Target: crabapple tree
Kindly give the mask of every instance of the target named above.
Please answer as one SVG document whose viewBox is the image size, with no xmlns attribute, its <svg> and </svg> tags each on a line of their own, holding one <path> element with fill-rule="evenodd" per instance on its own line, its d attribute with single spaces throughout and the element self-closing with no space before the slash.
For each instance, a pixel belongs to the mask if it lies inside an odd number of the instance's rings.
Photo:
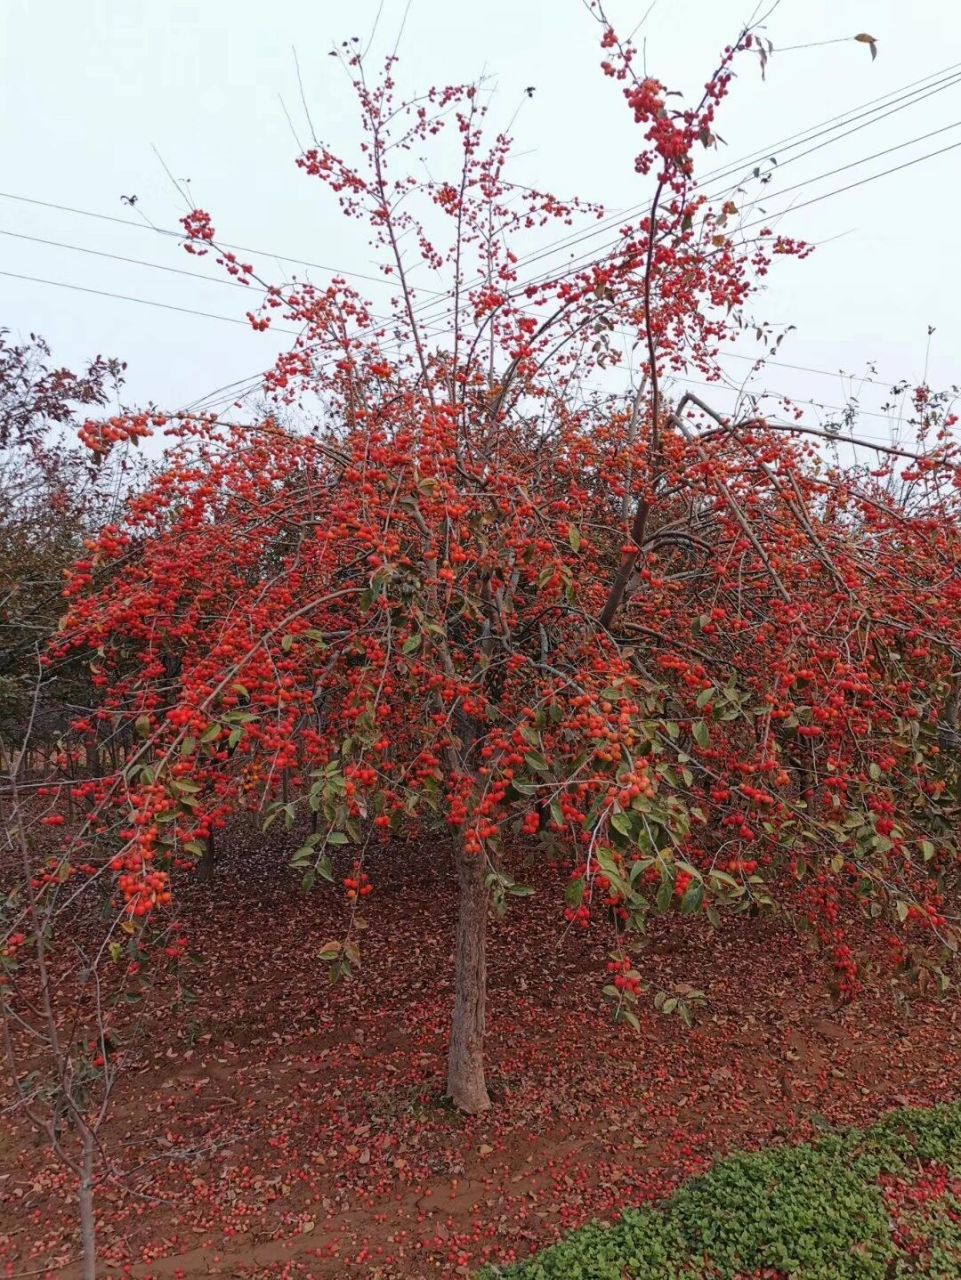
<svg viewBox="0 0 961 1280">
<path fill-rule="evenodd" d="M 858 961 L 845 922 L 863 916 L 891 938 L 892 954 L 931 977 L 955 948 L 957 754 L 943 745 L 961 662 L 958 457 L 949 403 L 917 390 L 918 446 L 867 456 L 854 444 L 847 465 L 804 424 L 726 418 L 692 396 L 671 397 L 669 377 L 688 368 L 716 378 L 719 345 L 749 327 L 752 292 L 775 258 L 804 258 L 809 247 L 763 228 L 748 238 L 734 201 L 711 202 L 697 185 L 696 158 L 716 146 L 715 115 L 755 37 L 746 30 L 722 55 L 699 101 L 684 106 L 637 63 L 597 8 L 605 74 L 638 127 L 632 166 L 651 188 L 646 213 L 618 227 L 612 247 L 562 272 L 525 273 L 524 255 L 551 227 L 590 226 L 600 207 L 517 184 L 507 136 L 486 134 L 483 93 L 468 83 L 401 100 L 393 58 L 373 81 L 352 41 L 341 52 L 359 104 L 360 146 L 351 158 L 316 142 L 297 161 L 368 233 L 394 297 L 385 316 L 343 278 L 274 285 L 219 245 L 212 215 L 197 209 L 183 220 L 188 252 L 214 255 L 232 276 L 266 290 L 248 315 L 257 329 L 281 318 L 301 335 L 265 378 L 273 402 L 313 415 L 310 430 L 200 416 L 119 418 L 84 428 L 93 448 L 154 429 L 169 441 L 163 471 L 91 545 L 68 585 L 69 613 L 54 653 L 93 653 L 101 722 L 136 726 L 141 745 L 120 777 L 89 791 L 89 803 L 114 844 L 107 856 L 121 908 L 145 937 L 168 910 L 174 877 L 196 860 L 229 812 L 252 807 L 302 833 L 292 860 L 308 886 L 339 881 L 356 909 L 370 893 L 366 852 L 404 828 L 448 830 L 459 904 L 447 1089 L 456 1105 L 472 1113 L 489 1106 L 483 1059 L 487 914 L 529 891 L 518 879 L 518 850 L 567 861 L 571 875 L 558 919 L 611 931 L 609 997 L 616 1017 L 631 1024 L 643 979 L 630 947 L 652 912 L 678 911 L 715 928 L 720 914 L 780 904 L 811 923 L 843 995 L 855 990 Z M 323 949 L 336 977 L 362 959 L 355 927 Z M 450 286 L 440 298 L 417 287 L 425 267 Z M 407 161 L 427 148 L 437 155 L 427 167 Z"/>
</svg>

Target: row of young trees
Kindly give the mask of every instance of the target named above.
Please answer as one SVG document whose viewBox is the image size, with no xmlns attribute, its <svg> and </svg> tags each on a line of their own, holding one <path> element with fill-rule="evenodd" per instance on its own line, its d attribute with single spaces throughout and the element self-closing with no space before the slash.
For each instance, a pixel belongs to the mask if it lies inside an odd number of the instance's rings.
<svg viewBox="0 0 961 1280">
<path fill-rule="evenodd" d="M 622 228 L 616 247 L 581 269 L 524 280 L 524 241 L 597 210 L 513 183 L 509 139 L 484 135 L 485 106 L 475 85 L 446 86 L 409 102 L 395 98 L 393 59 L 373 82 L 353 43 L 342 51 L 359 103 L 362 142 L 354 159 L 315 144 L 297 162 L 368 228 L 397 296 L 385 320 L 345 281 L 273 285 L 219 246 L 211 216 L 198 209 L 184 220 L 187 247 L 267 290 L 254 325 L 282 318 L 302 335 L 266 378 L 275 403 L 320 405 L 311 431 L 290 430 L 271 416 L 241 425 L 209 417 L 126 414 L 84 424 L 82 439 L 101 462 L 149 431 L 166 436 L 163 466 L 90 541 L 66 585 L 67 611 L 47 661 L 88 663 L 96 707 L 73 719 L 73 736 L 136 734 L 123 766 L 72 788 L 85 813 L 39 876 L 23 824 L 10 826 L 28 884 L 7 902 L 5 1007 L 23 1022 L 7 1040 L 14 1062 L 25 1026 L 46 1046 L 57 1027 L 56 1011 L 14 1009 L 19 994 L 52 996 L 51 927 L 110 901 L 96 944 L 62 990 L 116 988 L 151 955 L 174 961 L 185 946 L 175 929 L 176 888 L 232 812 L 250 810 L 297 833 L 291 861 L 308 889 L 340 882 L 356 906 L 368 895 L 367 852 L 404 829 L 449 832 L 449 847 L 430 841 L 457 880 L 459 903 L 447 1089 L 456 1106 L 473 1113 L 489 1106 L 483 1059 L 488 913 L 527 893 L 518 858 L 538 851 L 571 867 L 558 925 L 609 930 L 612 958 L 605 989 L 615 1017 L 630 1024 L 645 977 L 635 944 L 652 913 L 677 911 L 712 928 L 722 913 L 781 905 L 812 926 L 843 996 L 855 992 L 858 966 L 847 924 L 865 918 L 888 938 L 895 961 L 940 981 L 957 946 L 958 695 L 961 671 L 961 469 L 950 399 L 915 390 L 916 447 L 876 446 L 870 463 L 841 464 L 837 440 L 806 425 L 724 417 L 699 398 L 666 390 L 671 373 L 692 368 L 716 378 L 719 345 L 749 325 L 753 293 L 774 258 L 804 258 L 807 246 L 764 229 L 747 239 L 733 203 L 714 208 L 696 185 L 696 157 L 715 146 L 714 117 L 756 35 L 746 30 L 723 54 L 699 102 L 680 107 L 657 80 L 637 73 L 635 54 L 597 10 L 606 74 L 639 127 L 634 167 L 653 187 L 647 214 Z M 76 1046 L 56 1042 L 61 1080 L 72 1072 L 105 1098 L 114 1068 L 103 1029 Z M 459 162 L 446 179 L 413 179 L 407 157 L 432 146 Z M 345 977 L 364 960 L 354 926 L 319 958 Z M 585 392 L 585 383 L 631 377 L 612 335 L 633 335 L 639 379 L 629 390 Z M 416 289 L 415 263 L 448 274 L 452 288 L 439 313 Z M 93 1104 L 69 1103 L 82 1131 Z"/>
<path fill-rule="evenodd" d="M 65 576 L 83 550 L 83 541 L 114 515 L 125 489 L 131 462 L 116 455 L 106 467 L 92 466 L 89 452 L 74 439 L 84 415 L 115 400 L 123 383 L 123 365 L 98 356 L 79 374 L 52 365 L 48 345 L 36 335 L 15 344 L 6 331 L 0 330 L 0 741 L 7 752 L 25 738 L 28 720 L 33 713 L 33 745 L 51 748 L 69 728 L 72 711 L 92 704 L 85 666 L 58 672 L 58 686 L 54 698 L 41 697 L 39 708 L 34 706 L 40 658 L 63 613 L 62 590 Z"/>
</svg>

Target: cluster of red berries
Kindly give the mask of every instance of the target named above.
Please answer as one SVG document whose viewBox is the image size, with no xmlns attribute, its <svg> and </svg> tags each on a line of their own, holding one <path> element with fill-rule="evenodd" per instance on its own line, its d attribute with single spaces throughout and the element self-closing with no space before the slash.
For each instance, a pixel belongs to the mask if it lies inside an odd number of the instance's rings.
<svg viewBox="0 0 961 1280">
<path fill-rule="evenodd" d="M 200 209 L 194 209 L 180 220 L 182 225 L 189 240 L 209 243 L 213 241 L 215 233 L 210 214 Z M 188 242 L 184 247 L 188 253 L 203 256 L 208 250 L 204 247 L 198 247 Z"/>
<path fill-rule="evenodd" d="M 349 901 L 353 901 L 360 897 L 369 896 L 373 888 L 366 874 L 362 869 L 360 861 L 355 859 L 352 868 L 352 874 L 344 879 L 343 883 L 346 891 L 346 896 Z"/>
<path fill-rule="evenodd" d="M 9 935 L 4 946 L 0 952 L 0 958 L 7 959 L 15 959 L 18 949 L 27 941 L 27 935 L 19 932 Z"/>
<path fill-rule="evenodd" d="M 640 993 L 641 985 L 640 976 L 634 969 L 630 958 L 625 956 L 611 961 L 607 966 L 607 972 L 614 975 L 612 983 L 619 992 L 635 997 Z"/>
<path fill-rule="evenodd" d="M 584 928 L 588 928 L 590 921 L 590 908 L 583 904 L 579 907 L 575 908 L 570 906 L 564 909 L 564 918 L 570 923 L 575 923 Z"/>
<path fill-rule="evenodd" d="M 857 966 L 852 950 L 847 944 L 839 942 L 834 947 L 832 953 L 832 959 L 837 977 L 839 990 L 842 996 L 849 998 L 854 995 L 858 987 Z"/>
<path fill-rule="evenodd" d="M 150 420 L 146 414 L 139 414 L 128 417 L 113 417 L 106 421 L 87 420 L 78 430 L 78 437 L 81 443 L 94 453 L 105 456 L 116 442 L 134 441 L 151 436 Z"/>
<path fill-rule="evenodd" d="M 117 885 L 124 898 L 126 908 L 130 914 L 139 918 L 146 917 L 156 906 L 168 906 L 172 901 L 168 873 L 156 870 L 146 871 L 146 864 L 154 857 L 148 850 L 148 854 L 117 855 L 110 863 L 111 870 L 118 874 Z"/>
<path fill-rule="evenodd" d="M 181 935 L 176 937 L 164 947 L 164 954 L 168 957 L 176 960 L 181 958 L 187 951 L 188 942 L 185 936 Z"/>
<path fill-rule="evenodd" d="M 727 864 L 726 868 L 730 873 L 735 874 L 742 873 L 748 875 L 753 875 L 757 870 L 759 862 L 755 859 L 750 859 L 732 858 Z"/>
<path fill-rule="evenodd" d="M 681 870 L 676 873 L 674 885 L 675 893 L 679 896 L 683 896 L 695 878 L 691 873 Z"/>
</svg>

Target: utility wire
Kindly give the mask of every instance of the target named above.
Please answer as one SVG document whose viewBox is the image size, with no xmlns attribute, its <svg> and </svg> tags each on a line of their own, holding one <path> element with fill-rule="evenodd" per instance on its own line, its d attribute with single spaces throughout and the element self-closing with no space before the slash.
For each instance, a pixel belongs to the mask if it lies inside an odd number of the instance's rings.
<svg viewBox="0 0 961 1280">
<path fill-rule="evenodd" d="M 961 120 L 937 129 L 820 174 L 770 194 L 774 199 L 801 188 L 806 188 L 829 177 L 916 144 L 960 125 Z M 544 271 L 518 284 L 510 293 L 516 298 L 533 285 L 556 280 L 564 280 L 603 260 L 606 254 L 615 250 L 620 242 L 620 237 L 616 237 L 602 247 L 600 251 L 582 255 L 568 264 L 562 272 Z M 900 166 L 895 166 L 859 181 L 812 198 L 746 224 L 739 229 L 744 230 L 767 223 L 793 210 L 803 208 L 856 187 L 953 149 L 949 147 L 916 158 Z M 426 324 L 446 319 L 450 309 L 425 314 L 435 303 L 425 302 L 414 308 L 415 314 L 422 314 Z M 550 255 L 556 250 L 547 248 L 519 260 L 519 265 L 526 265 Z M 595 228 L 566 243 L 569 245 L 593 237 L 599 229 Z M 708 198 L 715 200 L 737 189 L 733 187 L 713 194 Z"/>
<path fill-rule="evenodd" d="M 871 125 L 916 103 L 961 83 L 961 71 L 943 80 L 923 94 L 905 95 L 910 99 L 880 114 L 865 112 L 870 118 L 853 128 L 841 133 L 834 132 L 862 116 L 856 116 L 822 130 L 803 135 L 793 135 L 799 138 L 799 142 L 774 143 L 760 153 L 734 163 L 727 169 L 722 168 L 706 173 L 698 182 L 702 185 L 743 173 L 744 168 L 771 158 L 774 153 L 802 145 L 826 134 L 834 135 L 798 154 L 778 161 L 778 172 L 786 166 Z M 621 211 L 599 222 L 593 228 L 566 236 L 521 259 L 524 265 L 552 256 L 562 249 L 595 237 L 605 230 L 623 223 L 626 219 L 644 214 L 648 205 L 642 204 Z M 748 179 L 741 178 L 737 183 L 709 194 L 708 199 L 714 200 L 737 191 L 741 181 Z"/>
<path fill-rule="evenodd" d="M 185 232 L 156 226 L 152 224 L 61 204 L 9 192 L 0 191 L 0 198 L 126 226 L 180 240 L 186 239 Z M 279 261 L 332 273 L 337 276 L 347 276 L 377 283 L 393 283 L 389 278 L 382 275 L 372 275 L 350 270 L 336 268 L 330 265 L 292 257 L 265 250 L 220 241 L 219 245 L 226 249 L 272 258 Z"/>
<path fill-rule="evenodd" d="M 246 324 L 250 322 L 238 318 L 225 316 L 159 302 L 130 295 L 118 294 L 103 290 L 98 290 L 65 282 L 34 277 L 8 272 L 0 272 L 9 277 L 71 289 L 77 291 L 128 301 L 137 302 L 143 305 L 150 305 L 160 308 L 198 316 L 211 319 L 217 319 L 237 324 Z M 98 256 L 170 272 L 174 274 L 184 275 L 241 288 L 248 287 L 233 281 L 222 280 L 210 275 L 185 270 L 113 254 L 55 241 L 45 240 L 39 237 L 28 236 L 21 233 L 0 231 L 0 234 L 6 234 L 19 238 L 79 252 L 83 252 Z M 764 217 L 746 225 L 743 229 L 767 223 L 797 209 L 807 207 L 822 200 L 855 188 L 882 177 L 952 150 L 961 144 L 953 145 L 924 155 L 902 164 L 869 176 L 856 182 L 822 194 L 811 199 Z M 0 192 L 1 197 L 41 206 L 121 224 L 154 231 L 160 234 L 182 239 L 182 233 L 152 226 L 131 220 L 93 212 L 16 195 L 10 193 Z M 959 127 L 961 121 L 957 121 L 940 129 L 896 145 L 820 175 L 810 180 L 810 182 L 817 182 L 827 177 L 888 154 L 907 146 L 944 132 L 949 129 Z M 257 385 L 264 374 L 260 373 L 247 379 L 240 379 L 215 392 L 210 393 L 194 403 L 198 404 L 234 387 L 241 387 L 245 381 Z M 321 264 L 313 263 L 276 254 L 268 254 L 278 260 L 298 263 L 299 265 L 312 266 L 325 271 L 335 271 L 332 267 Z M 576 274 L 585 259 L 590 260 L 591 255 L 586 255 L 555 278 L 562 279 L 572 274 Z M 535 261 L 557 250 L 551 250 L 549 245 L 537 253 L 521 259 L 521 262 Z M 352 275 L 359 278 L 384 282 L 385 278 L 368 276 L 361 273 L 346 271 L 338 271 L 338 275 Z M 939 87 L 929 88 L 929 92 L 922 96 L 928 96 L 961 80 L 960 76 L 953 79 L 949 77 L 945 83 Z M 252 249 L 234 245 L 225 245 L 224 247 L 238 249 L 242 252 L 267 254 L 267 251 Z M 775 198 L 803 186 L 809 185 L 809 183 L 801 183 L 774 193 Z M 553 273 L 548 274 L 525 282 L 520 288 L 525 289 L 534 283 L 538 283 L 545 278 L 550 278 Z M 807 140 L 819 135 L 808 130 L 803 133 L 795 136 Z M 774 144 L 769 148 L 765 148 L 761 154 L 765 155 L 785 144 Z M 894 95 L 888 94 L 884 98 L 873 100 L 877 102 L 883 102 L 890 106 L 890 100 Z M 275 327 L 274 332 L 296 334 L 294 330 Z M 930 76 L 913 84 L 929 85 L 931 78 Z M 426 316 L 424 320 L 429 321 L 442 318 L 439 313 L 434 317 Z M 599 233 L 599 228 L 593 228 L 591 232 L 586 234 L 593 236 Z M 557 243 L 566 243 L 576 242 L 576 238 L 568 237 L 566 241 Z M 420 308 L 414 310 L 420 310 L 433 304 L 422 303 Z M 890 115 L 893 111 L 886 111 L 880 118 Z M 749 159 L 741 162 L 741 165 L 751 163 Z M 435 296 L 450 296 L 438 292 Z M 821 143 L 819 147 L 811 149 L 816 150 L 827 143 Z M 852 112 L 847 112 L 845 116 L 850 116 Z M 606 247 L 611 248 L 616 241 Z M 850 123 L 850 120 L 844 120 L 843 123 Z M 899 89 L 895 94 L 904 92 Z M 824 132 L 831 131 L 829 126 Z M 935 73 L 936 77 L 943 73 Z M 915 86 L 907 86 L 908 90 Z M 797 159 L 802 157 L 798 156 L 792 158 Z M 955 68 L 948 68 L 952 72 Z M 842 120 L 840 116 L 835 120 Z M 828 371 L 814 371 L 823 373 Z M 236 394 L 250 394 L 246 392 Z"/>
<path fill-rule="evenodd" d="M 961 63 L 956 63 L 882 96 L 774 143 L 737 161 L 708 172 L 701 181 L 706 182 L 733 174 L 752 162 L 823 136 L 865 117 L 877 117 L 837 136 L 842 138 L 932 95 L 961 82 Z M 148 223 L 64 205 L 7 192 L 0 192 L 0 197 L 161 234 L 178 239 L 184 239 L 182 232 L 154 226 Z M 563 248 L 601 234 L 603 229 L 645 209 L 640 205 L 602 220 L 588 231 L 561 238 L 520 259 L 520 264 L 526 265 L 549 256 Z M 202 273 L 197 273 L 56 241 L 48 241 L 5 230 L 0 233 L 72 250 L 239 287 L 250 287 Z M 225 243 L 223 247 L 379 283 L 391 283 L 386 277 L 344 270 L 263 250 Z M 780 168 L 838 139 L 832 138 L 805 152 L 782 161 Z M 877 104 L 891 108 L 878 114 Z M 432 291 L 438 297 L 450 295 L 439 291 Z M 708 198 L 714 199 L 728 192 L 719 192 Z M 920 87 L 927 92 L 911 93 Z"/>
<path fill-rule="evenodd" d="M 254 285 L 246 285 L 234 280 L 227 279 L 220 275 L 197 272 L 136 258 L 129 257 L 74 244 L 52 240 L 0 228 L 1 235 L 43 245 L 86 254 L 132 265 L 136 265 L 231 287 L 245 289 L 249 292 L 266 293 L 264 289 Z"/>
<path fill-rule="evenodd" d="M 878 172 L 857 181 L 813 197 L 808 200 L 788 206 L 742 226 L 741 230 L 767 224 L 788 213 L 814 204 L 838 194 L 851 190 L 945 153 L 953 150 L 961 144 L 956 143 L 947 147 L 922 155 L 904 163 Z M 616 240 L 603 247 L 601 255 L 584 255 L 569 265 L 565 271 L 557 274 L 546 272 L 520 283 L 513 292 L 512 296 L 517 296 L 531 286 L 549 280 L 562 280 L 577 274 L 586 267 L 603 261 L 603 254 L 617 248 Z M 771 199 L 800 187 L 808 187 L 833 174 L 873 159 L 882 157 L 931 135 L 924 135 L 908 142 L 895 145 L 864 159 L 810 178 L 805 182 L 772 194 Z M 946 128 L 957 127 L 958 122 Z"/>
<path fill-rule="evenodd" d="M 0 276 L 34 283 L 38 283 L 104 297 L 131 302 L 204 318 L 242 325 L 250 329 L 250 320 L 202 311 L 130 295 L 121 294 L 60 281 L 0 270 Z M 298 330 L 270 326 L 272 331 L 297 336 Z"/>
</svg>

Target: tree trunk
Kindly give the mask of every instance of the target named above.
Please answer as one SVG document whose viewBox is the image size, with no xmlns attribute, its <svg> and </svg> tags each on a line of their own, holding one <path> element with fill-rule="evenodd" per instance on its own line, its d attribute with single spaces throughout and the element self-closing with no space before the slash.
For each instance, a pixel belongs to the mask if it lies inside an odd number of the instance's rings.
<svg viewBox="0 0 961 1280">
<path fill-rule="evenodd" d="M 83 1149 L 78 1198 L 82 1248 L 82 1266 L 83 1280 L 97 1280 L 97 1265 L 94 1204 L 94 1178 L 93 1174 L 94 1152 L 94 1137 L 92 1132 L 85 1124 L 83 1134 Z"/>
<path fill-rule="evenodd" d="M 216 860 L 216 852 L 213 828 L 211 828 L 205 841 L 203 853 L 198 868 L 198 877 L 201 883 L 209 883 L 213 877 Z"/>
<path fill-rule="evenodd" d="M 455 967 L 455 998 L 448 1061 L 448 1095 L 460 1110 L 473 1115 L 491 1106 L 486 1086 L 483 1055 L 486 999 L 486 943 L 489 893 L 485 881 L 485 864 L 482 856 L 465 853 L 462 842 L 458 840 L 455 854 L 459 888 Z"/>
</svg>

